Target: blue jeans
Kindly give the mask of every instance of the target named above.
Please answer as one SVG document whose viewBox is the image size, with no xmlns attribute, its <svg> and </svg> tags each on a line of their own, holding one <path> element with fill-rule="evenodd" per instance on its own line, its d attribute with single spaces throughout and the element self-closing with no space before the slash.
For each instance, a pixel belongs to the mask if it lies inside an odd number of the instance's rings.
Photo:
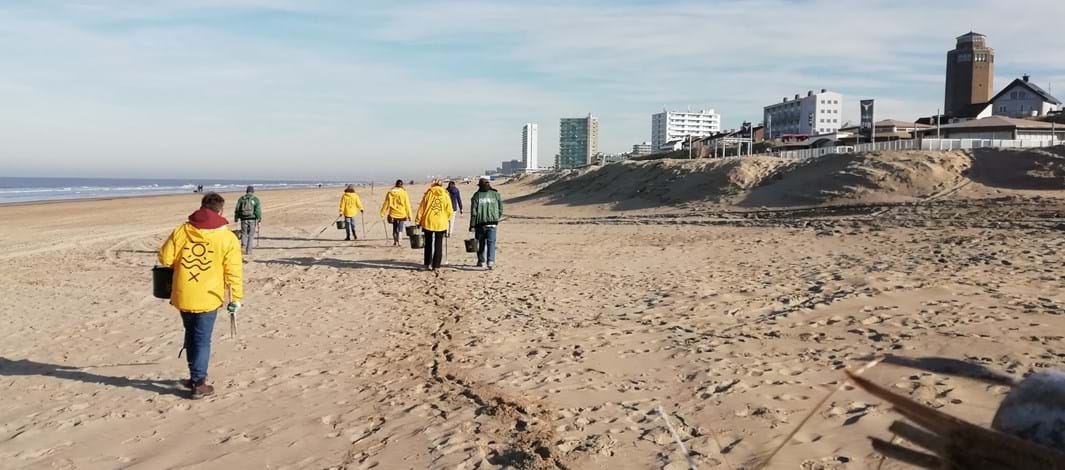
<svg viewBox="0 0 1065 470">
<path fill-rule="evenodd" d="M 478 263 L 495 263 L 495 255 L 497 232 L 497 227 L 493 226 L 483 226 L 475 228 L 475 237 L 478 241 Z"/>
<path fill-rule="evenodd" d="M 210 354 L 212 333 L 218 310 L 205 313 L 180 312 L 185 330 L 185 345 L 190 376 L 193 381 L 202 381 L 206 379 Z"/>
<path fill-rule="evenodd" d="M 346 238 L 357 238 L 355 221 L 354 217 L 344 217 L 344 221 L 346 224 Z"/>
</svg>

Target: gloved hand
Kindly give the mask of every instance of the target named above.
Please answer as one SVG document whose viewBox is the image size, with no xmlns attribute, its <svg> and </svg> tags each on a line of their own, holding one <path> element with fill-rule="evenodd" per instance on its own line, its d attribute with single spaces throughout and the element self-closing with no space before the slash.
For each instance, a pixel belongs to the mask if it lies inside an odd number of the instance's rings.
<svg viewBox="0 0 1065 470">
<path fill-rule="evenodd" d="M 236 313 L 241 307 L 242 309 L 242 305 L 240 302 L 234 301 L 235 302 L 230 302 L 227 306 L 227 310 L 231 313 Z"/>
</svg>

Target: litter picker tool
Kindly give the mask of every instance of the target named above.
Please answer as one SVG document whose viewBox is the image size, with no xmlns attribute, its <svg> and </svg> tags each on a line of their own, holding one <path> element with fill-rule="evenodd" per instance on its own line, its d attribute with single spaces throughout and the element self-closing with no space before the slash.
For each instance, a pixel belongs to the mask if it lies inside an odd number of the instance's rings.
<svg viewBox="0 0 1065 470">
<path fill-rule="evenodd" d="M 363 235 L 363 238 L 365 241 L 366 237 L 366 232 L 365 213 L 362 211 L 360 211 L 361 222 Z"/>
<path fill-rule="evenodd" d="M 316 238 L 317 238 L 334 224 L 338 221 L 340 220 L 341 216 L 338 216 L 333 222 L 322 229 L 315 237 Z"/>
<path fill-rule="evenodd" d="M 236 316 L 236 312 L 230 312 L 230 330 L 231 338 L 235 338 L 237 335 L 237 330 L 235 318 Z"/>
<path fill-rule="evenodd" d="M 236 314 L 236 310 L 230 310 L 230 338 L 236 338 L 237 334 L 236 319 L 235 321 Z M 227 308 L 232 302 L 231 291 L 227 296 Z"/>
</svg>

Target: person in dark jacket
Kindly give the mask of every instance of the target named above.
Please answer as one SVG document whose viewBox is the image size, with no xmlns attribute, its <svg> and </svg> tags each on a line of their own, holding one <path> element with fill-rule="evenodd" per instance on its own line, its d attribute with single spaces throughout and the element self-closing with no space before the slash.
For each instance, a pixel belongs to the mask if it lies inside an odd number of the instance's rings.
<svg viewBox="0 0 1065 470">
<path fill-rule="evenodd" d="M 253 186 L 247 186 L 246 190 L 246 194 L 237 200 L 234 216 L 235 220 L 240 224 L 240 229 L 241 235 L 240 240 L 244 255 L 250 255 L 255 242 L 262 217 L 261 201 L 254 194 L 255 190 Z"/>
<path fill-rule="evenodd" d="M 454 222 L 458 214 L 463 214 L 463 209 L 461 195 L 459 189 L 453 180 L 448 182 L 447 190 L 450 196 L 453 210 L 454 211 L 449 222 L 447 237 L 449 237 L 453 231 Z"/>
<path fill-rule="evenodd" d="M 489 179 L 481 178 L 478 183 L 478 190 L 471 199 L 470 231 L 473 231 L 478 242 L 478 250 L 477 255 L 478 259 L 477 268 L 486 266 L 490 271 L 495 265 L 495 256 L 498 225 L 503 215 L 503 204 L 501 196 L 491 185 Z"/>
</svg>

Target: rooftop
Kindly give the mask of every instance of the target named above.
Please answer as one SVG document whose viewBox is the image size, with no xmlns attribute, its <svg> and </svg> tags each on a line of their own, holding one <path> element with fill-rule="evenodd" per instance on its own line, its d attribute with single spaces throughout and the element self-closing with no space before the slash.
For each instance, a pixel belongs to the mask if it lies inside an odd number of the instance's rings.
<svg viewBox="0 0 1065 470">
<path fill-rule="evenodd" d="M 1010 89 L 1018 86 L 1026 88 L 1041 97 L 1044 101 L 1058 105 L 1062 104 L 1062 102 L 1037 85 L 1029 81 L 1027 76 L 1014 80 L 991 99 L 992 102 L 996 100 L 1008 92 Z"/>
<path fill-rule="evenodd" d="M 994 128 L 1001 129 L 1005 128 L 1028 129 L 1048 129 L 1052 128 L 1052 123 L 1032 120 L 1012 118 L 1003 116 L 994 116 L 990 117 L 940 126 L 941 129 L 983 129 Z M 933 128 L 924 130 L 935 130 Z"/>
<path fill-rule="evenodd" d="M 891 119 L 887 119 L 876 122 L 875 125 L 877 127 L 890 127 L 913 128 L 927 128 L 932 126 L 925 124 L 918 123 Z"/>
</svg>

